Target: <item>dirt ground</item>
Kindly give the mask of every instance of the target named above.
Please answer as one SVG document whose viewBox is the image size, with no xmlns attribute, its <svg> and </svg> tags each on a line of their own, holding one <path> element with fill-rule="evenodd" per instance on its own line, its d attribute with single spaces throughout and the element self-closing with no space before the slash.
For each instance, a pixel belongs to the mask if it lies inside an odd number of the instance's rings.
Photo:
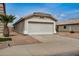
<svg viewBox="0 0 79 59">
<path fill-rule="evenodd" d="M 8 42 L 4 42 L 0 43 L 0 49 L 8 47 L 8 43 L 9 44 L 12 46 L 17 45 L 22 45 L 29 44 L 42 43 L 36 39 L 35 39 L 32 37 L 28 35 L 25 35 L 19 34 L 15 32 L 11 32 L 10 35 L 10 36 L 12 39 L 12 41 Z"/>
</svg>

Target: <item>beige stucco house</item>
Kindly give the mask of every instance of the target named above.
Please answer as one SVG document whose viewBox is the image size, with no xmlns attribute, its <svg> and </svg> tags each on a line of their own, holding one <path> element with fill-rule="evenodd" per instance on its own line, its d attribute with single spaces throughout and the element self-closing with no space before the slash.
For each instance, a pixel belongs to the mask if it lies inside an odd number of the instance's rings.
<svg viewBox="0 0 79 59">
<path fill-rule="evenodd" d="M 60 32 L 71 32 L 71 31 L 75 32 L 79 32 L 79 19 L 72 19 L 62 22 L 58 22 L 57 25 L 57 31 Z"/>
<path fill-rule="evenodd" d="M 48 14 L 37 12 L 34 13 L 28 16 L 23 17 L 18 21 L 14 24 L 14 29 L 15 27 L 16 32 L 24 34 L 51 34 L 56 33 L 56 19 L 49 14 Z"/>
</svg>

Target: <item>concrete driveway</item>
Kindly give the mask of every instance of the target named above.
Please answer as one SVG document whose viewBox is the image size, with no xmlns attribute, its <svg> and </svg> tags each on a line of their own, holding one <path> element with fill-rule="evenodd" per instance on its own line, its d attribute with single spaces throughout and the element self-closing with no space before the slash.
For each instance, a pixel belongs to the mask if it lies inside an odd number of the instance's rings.
<svg viewBox="0 0 79 59">
<path fill-rule="evenodd" d="M 33 35 L 31 36 L 41 42 L 46 43 L 46 42 L 59 43 L 68 43 L 66 44 L 74 42 L 79 41 L 79 40 L 78 40 L 75 38 L 64 37 L 59 35 L 54 35 L 56 34 L 52 35 Z M 75 39 L 77 40 L 74 40 Z"/>
<path fill-rule="evenodd" d="M 3 55 L 7 56 L 5 55 L 14 56 L 56 56 L 59 55 L 57 56 L 61 55 L 64 56 L 62 55 L 69 56 L 75 55 L 73 56 L 78 55 L 79 55 L 79 40 L 77 39 L 64 37 L 57 35 L 32 35 L 32 37 L 44 43 L 31 44 L 27 45 L 22 45 L 9 47 L 4 49 L 0 50 L 0 55 L 5 56 Z"/>
</svg>

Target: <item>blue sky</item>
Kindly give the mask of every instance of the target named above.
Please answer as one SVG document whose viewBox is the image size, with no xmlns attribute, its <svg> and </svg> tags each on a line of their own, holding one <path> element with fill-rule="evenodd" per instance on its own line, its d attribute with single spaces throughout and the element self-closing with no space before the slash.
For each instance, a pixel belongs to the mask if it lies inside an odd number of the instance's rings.
<svg viewBox="0 0 79 59">
<path fill-rule="evenodd" d="M 60 21 L 67 19 L 74 18 L 79 18 L 79 3 L 6 3 L 6 10 L 7 14 L 11 14 L 16 16 L 17 17 L 16 22 L 20 17 L 29 15 L 33 13 L 34 12 L 38 12 L 49 13 L 50 14 Z"/>
</svg>

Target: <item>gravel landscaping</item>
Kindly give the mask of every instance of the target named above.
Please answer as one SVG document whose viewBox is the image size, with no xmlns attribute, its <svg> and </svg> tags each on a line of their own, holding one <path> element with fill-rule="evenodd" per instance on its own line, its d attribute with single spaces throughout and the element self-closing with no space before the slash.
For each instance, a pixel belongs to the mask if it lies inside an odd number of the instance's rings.
<svg viewBox="0 0 79 59">
<path fill-rule="evenodd" d="M 20 45 L 33 44 L 38 43 L 42 43 L 36 39 L 35 39 L 32 37 L 28 35 L 25 35 L 19 34 L 15 32 L 11 32 L 10 36 L 12 39 L 12 41 L 6 42 L 4 42 L 0 43 L 0 49 L 8 47 L 8 43 L 9 44 L 11 45 L 9 46 Z"/>
<path fill-rule="evenodd" d="M 75 33 L 65 32 L 58 32 L 57 35 L 68 37 L 73 38 L 79 39 L 79 33 Z"/>
</svg>

